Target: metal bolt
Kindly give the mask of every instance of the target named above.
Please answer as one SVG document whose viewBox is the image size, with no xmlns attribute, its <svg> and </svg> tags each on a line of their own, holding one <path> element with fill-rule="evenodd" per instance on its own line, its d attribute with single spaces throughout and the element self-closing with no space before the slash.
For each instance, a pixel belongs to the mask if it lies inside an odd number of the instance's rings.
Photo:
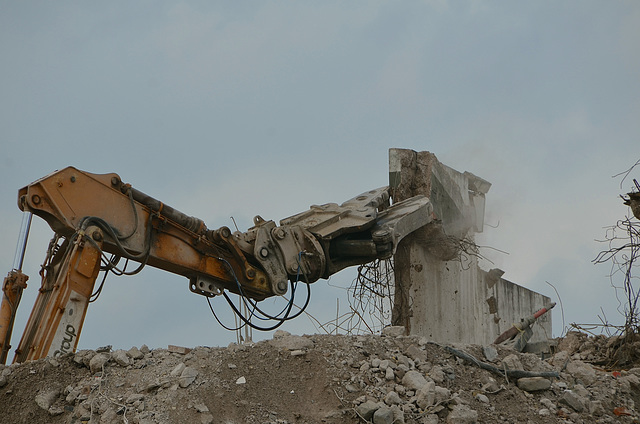
<svg viewBox="0 0 640 424">
<path fill-rule="evenodd" d="M 76 178 L 75 176 L 71 176 L 70 179 L 70 180 L 73 184 L 74 182 L 75 184 Z"/>
<path fill-rule="evenodd" d="M 266 247 L 262 247 L 260 250 L 260 256 L 263 258 L 267 258 L 269 254 L 269 252 L 267 248 Z"/>
<path fill-rule="evenodd" d="M 281 240 L 285 238 L 286 234 L 285 230 L 281 227 L 279 227 L 274 230 L 274 235 L 277 239 Z"/>
<path fill-rule="evenodd" d="M 32 199 L 31 199 L 33 204 L 38 205 L 41 201 L 41 197 L 38 195 L 33 194 Z"/>
<path fill-rule="evenodd" d="M 114 176 L 114 177 L 111 178 L 111 183 L 113 186 L 117 186 L 120 182 L 118 178 Z"/>
<path fill-rule="evenodd" d="M 280 281 L 277 283 L 277 287 L 280 292 L 286 292 L 287 288 L 287 282 L 285 281 Z"/>
<path fill-rule="evenodd" d="M 96 241 L 101 241 L 103 237 L 102 233 L 98 230 L 95 230 L 92 234 L 92 238 Z"/>
<path fill-rule="evenodd" d="M 250 279 L 251 279 L 255 278 L 256 274 L 255 270 L 253 269 L 248 269 L 246 273 L 247 277 Z"/>
<path fill-rule="evenodd" d="M 385 242 L 389 241 L 391 234 L 387 229 L 379 229 L 381 230 L 377 230 L 372 234 L 372 238 L 375 243 Z"/>
</svg>

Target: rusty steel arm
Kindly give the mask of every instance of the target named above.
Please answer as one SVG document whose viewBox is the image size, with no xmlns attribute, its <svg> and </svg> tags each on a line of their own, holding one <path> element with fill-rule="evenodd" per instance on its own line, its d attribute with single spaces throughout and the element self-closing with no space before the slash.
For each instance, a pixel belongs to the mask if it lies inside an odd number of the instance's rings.
<svg viewBox="0 0 640 424">
<path fill-rule="evenodd" d="M 67 166 L 19 190 L 19 208 L 44 219 L 63 241 L 61 245 L 52 241 L 42 272 L 42 285 L 14 360 L 19 362 L 75 350 L 99 269 L 114 270 L 121 274 L 134 274 L 147 265 L 188 277 L 191 292 L 210 297 L 222 294 L 225 290 L 256 300 L 287 293 L 290 281 L 312 283 L 321 278 L 326 278 L 346 267 L 391 257 L 401 239 L 432 220 L 432 206 L 427 198 L 419 196 L 391 205 L 388 186 L 368 191 L 340 205 L 332 203 L 313 206 L 307 211 L 282 220 L 279 226 L 258 216 L 254 217 L 254 226 L 245 232 L 231 232 L 226 226 L 210 231 L 201 219 L 189 216 L 124 183 L 117 174 L 93 174 Z M 15 277 L 5 282 L 1 330 L 4 321 L 12 321 L 17 303 L 12 296 L 26 287 L 26 278 Z M 121 258 L 139 263 L 137 270 L 129 271 L 117 267 Z M 10 330 L 7 337 L 1 337 L 3 363 L 9 344 Z"/>
<path fill-rule="evenodd" d="M 44 219 L 57 234 L 67 237 L 91 225 L 99 227 L 104 233 L 103 251 L 185 276 L 190 279 L 192 290 L 196 291 L 202 288 L 212 291 L 224 288 L 237 293 L 238 283 L 254 298 L 261 299 L 274 294 L 266 274 L 251 264 L 238 248 L 226 227 L 214 231 L 208 230 L 201 220 L 186 215 L 141 192 L 122 182 L 117 174 L 92 174 L 68 166 L 27 186 L 19 191 L 19 207 Z"/>
<path fill-rule="evenodd" d="M 90 225 L 100 227 L 104 234 L 103 251 L 122 256 L 189 278 L 191 291 L 207 296 L 219 294 L 224 289 L 260 300 L 270 296 L 286 294 L 289 279 L 311 283 L 320 278 L 326 278 L 344 268 L 391 256 L 400 239 L 431 221 L 432 209 L 428 199 L 418 196 L 393 205 L 389 205 L 389 187 L 384 187 L 366 192 L 340 205 L 334 204 L 314 205 L 307 211 L 282 220 L 279 226 L 258 216 L 254 220 L 254 226 L 247 231 L 232 233 L 226 226 L 210 231 L 202 220 L 187 215 L 124 183 L 117 174 L 93 174 L 69 167 L 46 176 L 19 191 L 19 207 L 43 218 L 55 232 L 67 237 Z"/>
</svg>

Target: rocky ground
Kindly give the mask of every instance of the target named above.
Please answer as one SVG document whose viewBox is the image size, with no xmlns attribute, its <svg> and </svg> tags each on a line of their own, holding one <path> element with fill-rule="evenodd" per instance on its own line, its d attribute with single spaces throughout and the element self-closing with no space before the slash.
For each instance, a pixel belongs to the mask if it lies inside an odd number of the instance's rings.
<svg viewBox="0 0 640 424">
<path fill-rule="evenodd" d="M 132 348 L 128 351 L 106 348 L 9 366 L 0 366 L 0 423 L 347 423 L 370 422 L 377 424 L 410 423 L 543 423 L 640 422 L 640 367 L 631 359 L 614 369 L 607 357 L 621 342 L 615 338 L 589 337 L 581 333 L 571 333 L 558 342 L 556 354 L 545 359 L 533 354 L 521 354 L 502 346 L 443 346 L 415 337 L 400 336 L 398 327 L 389 327 L 382 335 L 360 336 L 315 335 L 297 336 L 278 331 L 273 339 L 253 344 L 235 345 L 224 348 L 197 347 L 192 350 L 171 346 L 167 349 Z"/>
</svg>

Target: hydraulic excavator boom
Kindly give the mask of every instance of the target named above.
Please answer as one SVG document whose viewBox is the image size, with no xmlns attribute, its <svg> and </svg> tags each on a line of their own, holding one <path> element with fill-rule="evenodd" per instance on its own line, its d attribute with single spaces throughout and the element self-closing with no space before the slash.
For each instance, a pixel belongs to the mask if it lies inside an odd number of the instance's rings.
<svg viewBox="0 0 640 424">
<path fill-rule="evenodd" d="M 226 291 L 258 301 L 287 293 L 291 283 L 299 281 L 309 284 L 332 275 L 347 267 L 391 257 L 401 238 L 432 221 L 432 209 L 428 199 L 420 196 L 391 205 L 388 186 L 368 191 L 340 205 L 334 204 L 314 205 L 307 211 L 282 220 L 279 225 L 256 216 L 252 227 L 245 232 L 233 232 L 227 227 L 209 230 L 202 220 L 184 214 L 123 182 L 117 174 L 92 174 L 68 166 L 19 190 L 18 203 L 19 209 L 43 218 L 55 232 L 41 272 L 42 281 L 38 296 L 14 358 L 17 362 L 70 352 L 76 349 L 88 305 L 100 270 L 123 274 L 138 273 L 145 264 L 187 277 L 191 292 L 208 297 L 224 295 Z M 3 298 L 0 310 L 0 339 L 3 364 L 6 359 L 16 310 L 28 277 L 21 273 L 20 267 L 11 271 L 3 284 Z M 134 271 L 126 271 L 121 261 L 140 264 Z"/>
</svg>

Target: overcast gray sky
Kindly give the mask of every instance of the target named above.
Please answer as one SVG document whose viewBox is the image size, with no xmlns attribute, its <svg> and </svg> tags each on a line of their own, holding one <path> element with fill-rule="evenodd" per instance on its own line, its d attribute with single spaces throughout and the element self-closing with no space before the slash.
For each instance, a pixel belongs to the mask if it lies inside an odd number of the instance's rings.
<svg viewBox="0 0 640 424">
<path fill-rule="evenodd" d="M 0 0 L 0 273 L 11 270 L 22 215 L 16 205 L 18 188 L 68 164 L 93 173 L 115 172 L 135 187 L 191 215 L 201 217 L 210 228 L 233 225 L 231 217 L 246 231 L 256 214 L 275 221 L 307 209 L 312 204 L 343 201 L 366 190 L 387 184 L 389 147 L 431 151 L 446 165 L 481 176 L 493 184 L 487 196 L 486 228 L 479 242 L 492 248 L 482 252 L 514 282 L 557 299 L 549 281 L 560 293 L 566 324 L 598 322 L 603 313 L 613 323 L 621 322 L 615 291 L 610 287 L 608 266 L 591 264 L 603 245 L 604 229 L 629 213 L 618 196 L 631 190 L 631 179 L 612 178 L 640 159 L 640 4 L 636 1 L 493 1 L 220 2 L 198 1 L 20 2 Z M 148 268 L 139 277 L 109 277 L 101 298 L 90 306 L 79 347 L 93 348 L 106 344 L 124 348 L 145 343 L 151 347 L 225 345 L 236 339 L 214 321 L 203 298 L 189 293 L 186 279 Z M 35 218 L 24 270 L 30 277 L 12 343 L 16 347 L 39 286 L 38 271 L 52 230 Z M 309 311 L 321 321 L 336 315 L 336 302 L 354 277 L 351 271 L 314 284 Z M 315 332 L 311 321 L 303 316 L 282 328 L 295 333 Z M 554 312 L 554 336 L 563 332 L 559 307 Z"/>
</svg>

